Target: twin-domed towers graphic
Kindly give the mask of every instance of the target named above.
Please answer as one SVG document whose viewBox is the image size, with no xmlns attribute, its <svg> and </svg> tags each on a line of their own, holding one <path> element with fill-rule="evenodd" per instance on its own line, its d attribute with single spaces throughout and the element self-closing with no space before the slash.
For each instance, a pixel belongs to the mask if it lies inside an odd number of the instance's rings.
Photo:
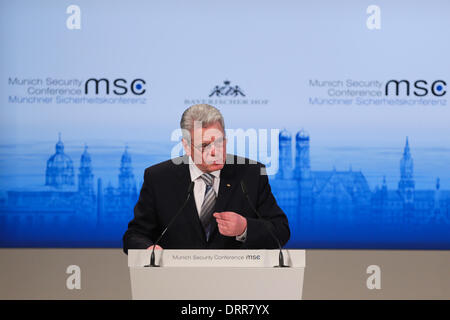
<svg viewBox="0 0 450 320">
<path fill-rule="evenodd" d="M 288 214 L 290 224 L 294 229 L 312 224 L 347 222 L 351 223 L 400 224 L 450 223 L 450 191 L 440 190 L 439 177 L 436 181 L 436 188 L 432 190 L 418 190 L 415 186 L 413 161 L 408 136 L 406 139 L 403 154 L 400 160 L 400 177 L 397 190 L 388 190 L 385 176 L 381 187 L 377 187 L 372 191 L 361 169 L 357 171 L 351 169 L 339 171 L 334 168 L 328 171 L 312 171 L 310 155 L 310 136 L 306 130 L 300 130 L 293 138 L 290 132 L 284 129 L 279 134 L 279 170 L 271 182 L 274 193 L 279 204 Z M 291 147 L 295 142 L 295 148 Z M 293 157 L 293 148 L 295 153 Z"/>
</svg>

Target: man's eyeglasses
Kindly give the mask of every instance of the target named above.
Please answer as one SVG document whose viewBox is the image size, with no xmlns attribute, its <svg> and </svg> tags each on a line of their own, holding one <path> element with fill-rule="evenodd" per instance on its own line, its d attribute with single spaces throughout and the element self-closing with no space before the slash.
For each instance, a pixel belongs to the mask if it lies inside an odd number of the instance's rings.
<svg viewBox="0 0 450 320">
<path fill-rule="evenodd" d="M 225 138 L 223 137 L 216 139 L 210 143 L 206 143 L 199 146 L 192 144 L 192 146 L 203 153 L 208 152 L 210 151 L 212 146 L 214 145 L 214 147 L 218 149 L 222 149 L 224 144 Z"/>
</svg>

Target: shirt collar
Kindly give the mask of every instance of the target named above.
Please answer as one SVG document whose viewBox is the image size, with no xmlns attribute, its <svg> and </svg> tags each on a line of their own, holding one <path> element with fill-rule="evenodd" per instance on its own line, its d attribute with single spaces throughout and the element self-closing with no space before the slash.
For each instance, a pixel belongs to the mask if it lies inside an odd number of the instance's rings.
<svg viewBox="0 0 450 320">
<path fill-rule="evenodd" d="M 200 176 L 205 173 L 197 167 L 191 157 L 189 155 L 189 167 L 191 179 L 191 181 L 194 181 L 200 177 Z M 209 173 L 211 174 L 216 178 L 220 178 L 220 171 L 222 170 L 216 170 Z"/>
</svg>

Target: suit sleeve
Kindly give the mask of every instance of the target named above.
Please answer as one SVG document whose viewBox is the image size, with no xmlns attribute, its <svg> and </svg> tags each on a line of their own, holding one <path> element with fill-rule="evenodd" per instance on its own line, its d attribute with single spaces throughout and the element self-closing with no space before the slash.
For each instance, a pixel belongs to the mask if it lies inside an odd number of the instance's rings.
<svg viewBox="0 0 450 320">
<path fill-rule="evenodd" d="M 138 201 L 134 208 L 134 218 L 128 223 L 128 228 L 123 237 L 123 249 L 126 254 L 128 253 L 128 249 L 146 249 L 153 244 L 156 239 L 155 235 L 158 233 L 158 226 L 156 213 L 154 193 L 152 187 L 149 170 L 147 168 L 144 174 L 144 181 L 140 193 Z"/>
<path fill-rule="evenodd" d="M 261 174 L 258 185 L 257 196 L 255 208 L 260 214 L 263 219 L 255 218 L 247 218 L 247 238 L 243 247 L 250 249 L 273 249 L 278 248 L 278 243 L 269 233 L 268 228 L 270 228 L 272 232 L 279 240 L 281 246 L 284 246 L 290 238 L 290 230 L 287 217 L 283 211 L 278 205 L 271 191 L 268 178 L 266 174 Z M 265 170 L 264 166 L 260 169 Z"/>
</svg>

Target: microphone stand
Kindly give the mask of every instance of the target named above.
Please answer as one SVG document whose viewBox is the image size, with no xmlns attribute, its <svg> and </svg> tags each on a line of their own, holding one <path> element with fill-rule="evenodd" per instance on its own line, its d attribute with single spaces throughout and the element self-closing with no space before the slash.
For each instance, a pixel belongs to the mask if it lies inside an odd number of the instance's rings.
<svg viewBox="0 0 450 320">
<path fill-rule="evenodd" d="M 156 265 L 155 262 L 155 248 L 164 235 L 176 219 L 180 214 L 188 202 L 190 198 L 191 194 L 191 192 L 194 186 L 194 182 L 192 181 L 190 185 L 189 185 L 187 197 L 182 205 L 174 216 L 158 238 L 153 245 L 153 246 L 150 258 L 150 264 L 143 266 L 146 267 L 160 267 L 160 265 Z"/>
<path fill-rule="evenodd" d="M 291 267 L 289 266 L 284 264 L 284 256 L 282 252 L 282 248 L 281 244 L 279 240 L 272 231 L 271 229 L 264 224 L 264 225 L 269 232 L 272 237 L 277 243 L 280 251 L 279 252 L 279 264 L 273 267 L 278 268 L 282 268 Z M 248 192 L 243 180 L 240 181 L 242 191 L 248 202 L 251 208 L 255 213 L 258 217 L 259 219 L 264 220 L 262 217 L 253 205 L 248 195 Z"/>
</svg>

